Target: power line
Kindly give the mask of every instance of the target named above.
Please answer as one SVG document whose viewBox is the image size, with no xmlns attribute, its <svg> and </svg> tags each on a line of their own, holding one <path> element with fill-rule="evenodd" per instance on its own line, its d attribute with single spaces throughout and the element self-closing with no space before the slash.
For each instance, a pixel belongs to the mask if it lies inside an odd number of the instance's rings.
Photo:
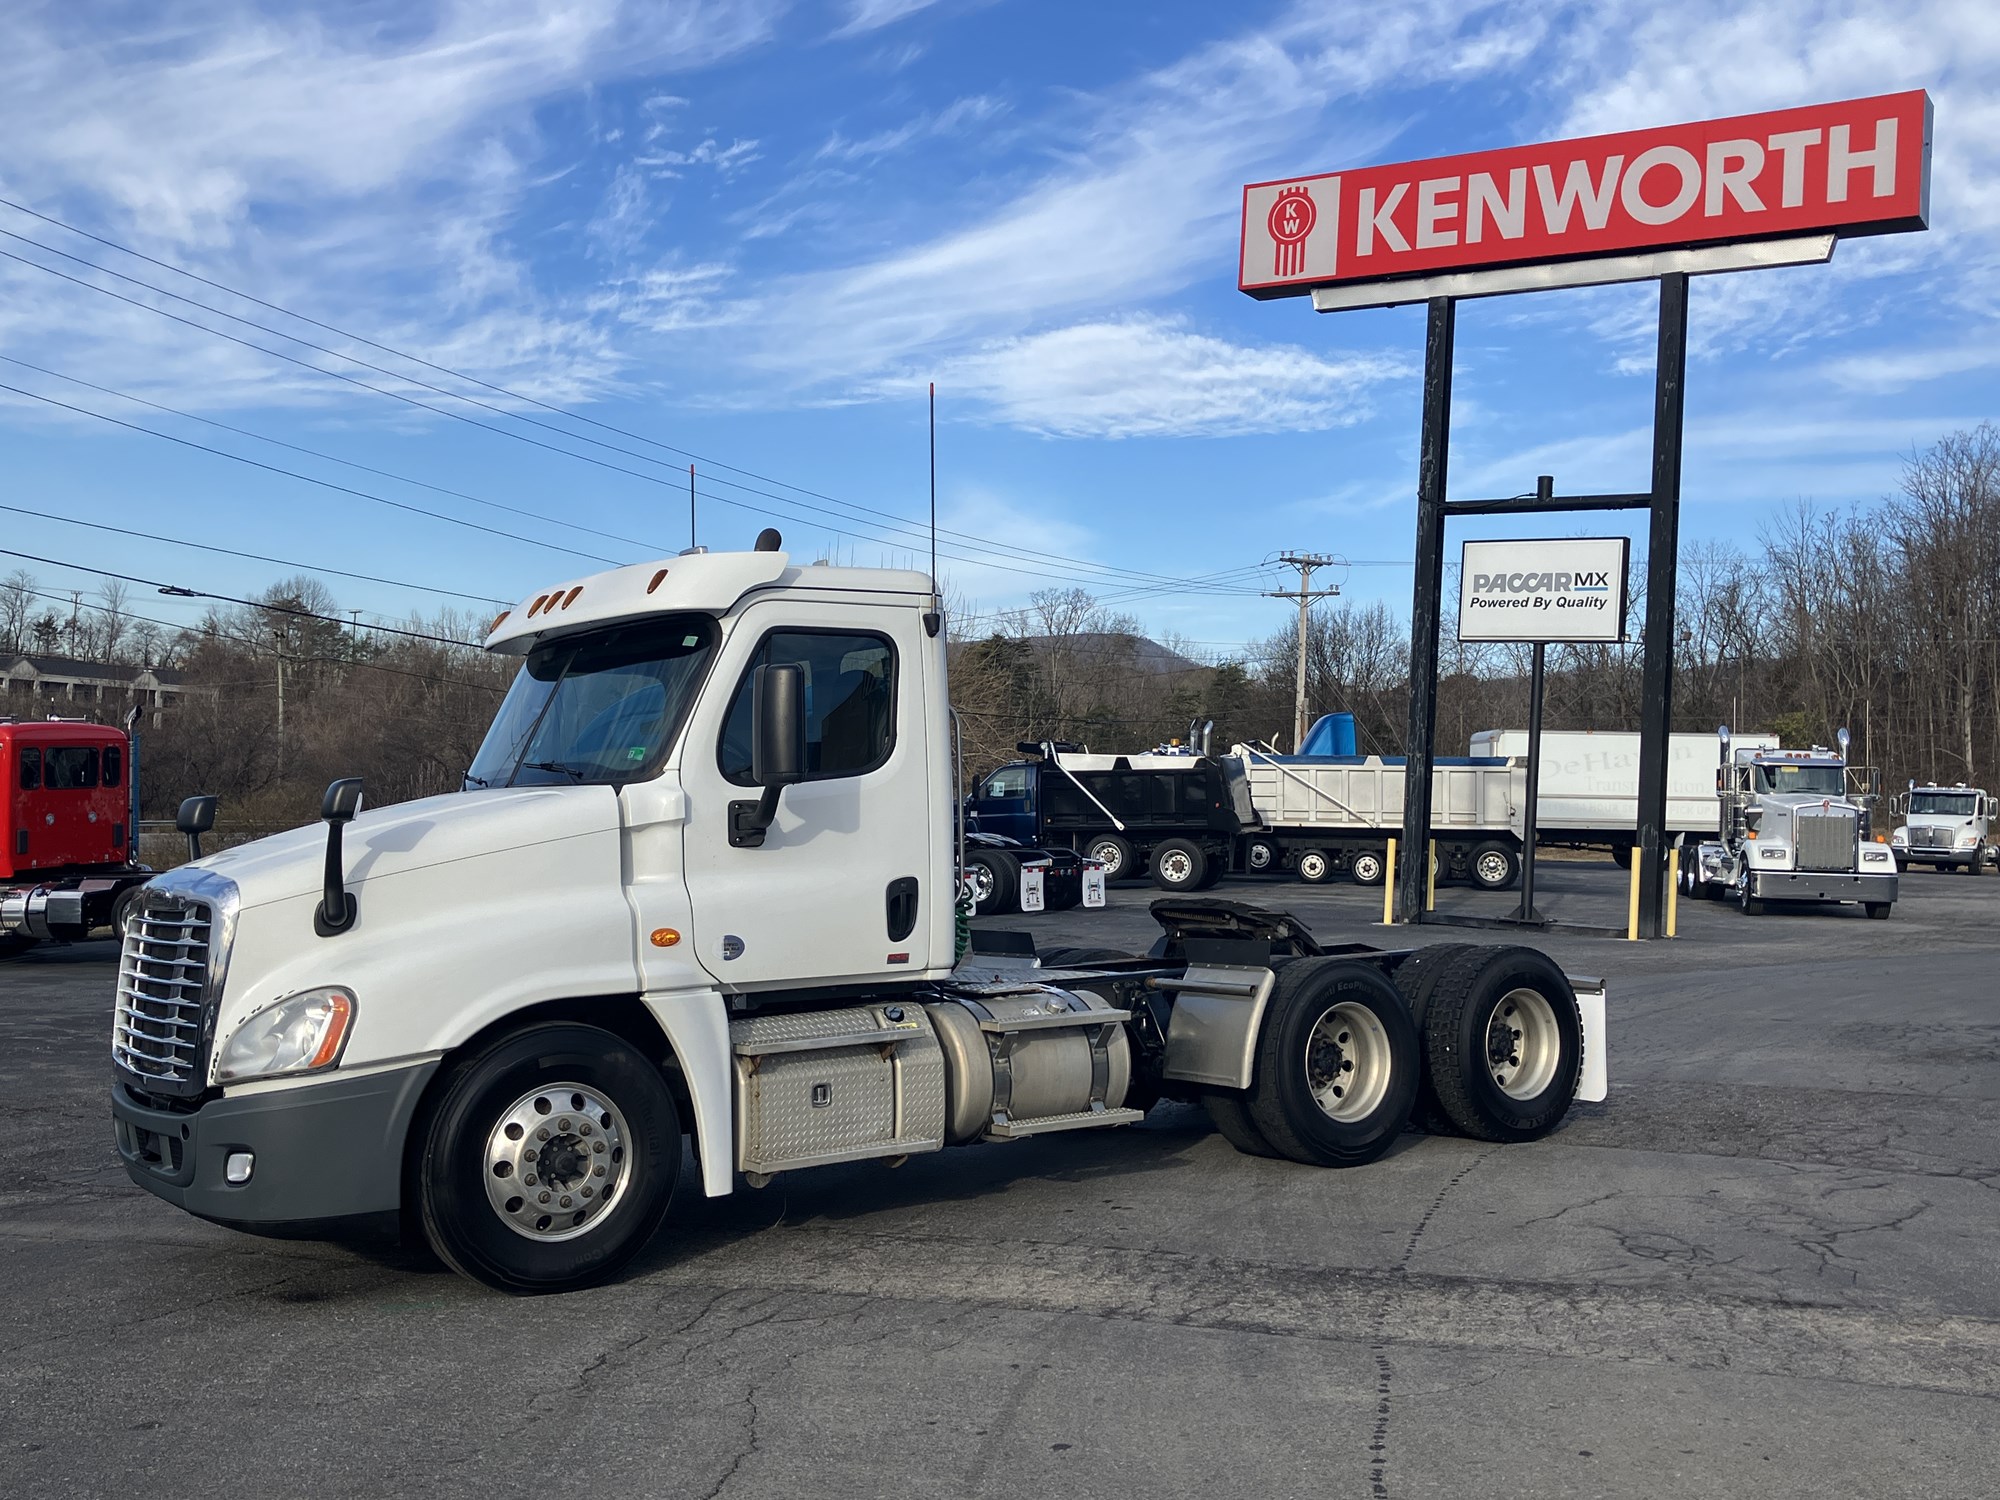
<svg viewBox="0 0 2000 1500">
<path fill-rule="evenodd" d="M 127 429 L 313 485 L 502 538 L 615 566 L 620 565 L 618 560 L 501 530 L 284 468 L 75 405 L 47 395 L 0 383 L 1 390 Z"/>
<path fill-rule="evenodd" d="M 498 385 L 320 321 L 139 252 L 2 197 L 1 204 L 62 229 L 233 296 L 396 357 L 564 417 L 624 436 L 670 453 L 785 488 L 841 507 L 844 511 L 877 516 L 896 524 L 889 528 L 874 525 L 873 530 L 887 530 L 909 536 L 918 535 L 907 528 L 917 525 L 910 518 L 828 496 L 801 486 L 717 461 L 675 446 L 547 403 L 533 396 Z M 434 393 L 533 426 L 571 440 L 582 441 L 642 462 L 658 464 L 663 461 L 560 428 L 417 378 L 329 348 L 134 277 L 12 231 L 0 230 L 6 237 L 163 296 L 326 355 L 417 386 Z M 388 391 L 352 377 L 253 343 L 72 276 L 10 252 L 0 251 L 7 258 L 189 326 L 320 373 L 455 419 L 586 462 L 592 462 L 649 482 L 663 483 L 659 476 L 640 474 L 617 465 L 605 464 L 586 455 L 537 441 L 454 412 L 450 412 L 396 392 Z M 940 528 L 943 534 L 954 536 L 982 551 L 997 556 L 1009 556 L 1030 561 L 1055 560 L 1095 570 L 1100 574 L 1172 585 L 1184 581 L 1170 577 L 1051 553 L 1039 553 L 948 528 Z M 710 484 L 721 484 L 785 504 L 794 505 L 823 514 L 836 514 L 788 497 L 711 476 Z M 724 499 L 724 503 L 732 503 L 756 512 L 757 508 Z M 831 528 L 845 535 L 856 535 L 841 528 Z M 857 539 L 876 541 L 872 536 Z M 960 561 L 977 561 L 959 556 Z"/>
<path fill-rule="evenodd" d="M 543 401 L 529 394 L 511 389 L 410 353 L 322 321 L 136 250 L 1 196 L 0 204 L 36 219 L 155 266 L 308 325 L 492 392 L 539 408 L 571 420 L 624 436 L 685 458 L 771 484 L 854 511 L 905 524 L 914 524 L 910 518 L 839 499 L 790 482 L 706 457 L 694 452 Z M 129 277 L 93 262 L 13 232 L 0 230 L 0 234 L 126 281 L 216 314 L 331 355 L 400 379 L 411 377 L 368 364 L 338 351 L 329 350 L 262 324 L 258 324 L 144 281 Z M 1167 577 L 1052 553 L 1037 554 L 999 544 L 1000 550 L 1022 556 L 1043 556 L 1096 569 L 1164 582 L 1175 581 Z M 419 381 L 412 381 L 428 389 L 507 415 L 519 416 L 453 392 Z M 991 546 L 989 539 L 947 528 L 940 528 L 943 534 Z M 620 453 L 628 450 L 612 448 Z"/>
<path fill-rule="evenodd" d="M 157 544 L 161 543 L 309 572 L 325 574 L 424 593 L 450 596 L 480 603 L 509 604 L 513 601 L 341 570 L 320 564 L 309 564 L 173 537 L 163 536 L 0 503 L 0 511 L 124 536 Z"/>
<path fill-rule="evenodd" d="M 0 547 L 0 556 L 10 556 L 42 564 L 153 587 L 173 596 L 208 599 L 263 611 L 331 622 L 337 626 L 349 623 L 336 617 L 298 607 L 242 598 L 165 583 L 156 580 Z M 384 625 L 374 625 L 370 631 L 476 650 L 483 649 L 480 643 Z"/>
<path fill-rule="evenodd" d="M 1309 612 L 1311 604 L 1320 599 L 1338 597 L 1339 585 L 1315 591 L 1311 587 L 1311 576 L 1317 569 L 1340 565 L 1340 558 L 1324 555 L 1287 552 L 1280 555 L 1278 562 L 1299 569 L 1299 588 L 1295 591 L 1267 591 L 1267 596 L 1297 600 L 1299 611 L 1295 689 L 1295 716 L 1293 753 L 1300 753 L 1306 734 L 1306 696 Z"/>
</svg>

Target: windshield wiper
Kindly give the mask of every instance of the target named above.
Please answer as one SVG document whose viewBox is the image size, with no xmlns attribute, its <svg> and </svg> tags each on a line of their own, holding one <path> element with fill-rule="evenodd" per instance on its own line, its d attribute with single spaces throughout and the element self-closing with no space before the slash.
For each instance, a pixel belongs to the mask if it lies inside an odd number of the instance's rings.
<svg viewBox="0 0 2000 1500">
<path fill-rule="evenodd" d="M 474 775 L 468 772 L 463 779 L 467 783 L 482 789 L 490 788 L 494 783 L 485 778 Z"/>
<path fill-rule="evenodd" d="M 580 783 L 586 780 L 586 773 L 574 766 L 552 761 L 531 761 L 522 763 L 522 769 L 532 769 L 569 775 L 573 782 Z"/>
</svg>

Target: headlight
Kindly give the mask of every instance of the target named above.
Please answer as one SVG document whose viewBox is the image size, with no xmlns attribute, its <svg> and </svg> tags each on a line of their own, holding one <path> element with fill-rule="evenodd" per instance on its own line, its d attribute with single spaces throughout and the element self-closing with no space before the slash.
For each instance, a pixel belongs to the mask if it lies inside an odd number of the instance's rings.
<svg viewBox="0 0 2000 1500">
<path fill-rule="evenodd" d="M 1968 832 L 1958 838 L 1958 848 L 1972 848 L 1979 842 L 1977 833 Z"/>
<path fill-rule="evenodd" d="M 306 1073 L 330 1067 L 339 1060 L 356 1009 L 353 994 L 341 987 L 325 987 L 305 991 L 271 1004 L 247 1018 L 233 1032 L 220 1053 L 215 1074 L 220 1083 L 274 1075 Z"/>
<path fill-rule="evenodd" d="M 1899 827 L 1892 832 L 1891 842 L 1897 844 L 1903 844 L 1908 841 L 1907 828 Z"/>
<path fill-rule="evenodd" d="M 1760 859 L 1769 860 L 1781 860 L 1785 857 L 1786 851 L 1783 847 L 1777 847 L 1766 844 L 1759 847 L 1758 854 Z"/>
</svg>

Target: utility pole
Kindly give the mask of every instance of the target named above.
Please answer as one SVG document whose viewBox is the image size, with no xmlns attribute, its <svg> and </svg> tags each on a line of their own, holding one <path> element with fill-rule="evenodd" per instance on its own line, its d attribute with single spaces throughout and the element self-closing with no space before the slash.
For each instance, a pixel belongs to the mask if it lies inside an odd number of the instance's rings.
<svg viewBox="0 0 2000 1500">
<path fill-rule="evenodd" d="M 1295 724 L 1292 751 L 1299 754 L 1307 732 L 1306 686 L 1308 629 L 1310 605 L 1318 599 L 1338 597 L 1340 588 L 1337 584 L 1315 591 L 1311 585 L 1312 574 L 1317 569 L 1339 565 L 1342 560 L 1333 556 L 1287 552 L 1280 555 L 1278 562 L 1300 570 L 1299 588 L 1295 591 L 1266 591 L 1266 596 L 1297 600 L 1299 609 L 1295 697 Z"/>
</svg>

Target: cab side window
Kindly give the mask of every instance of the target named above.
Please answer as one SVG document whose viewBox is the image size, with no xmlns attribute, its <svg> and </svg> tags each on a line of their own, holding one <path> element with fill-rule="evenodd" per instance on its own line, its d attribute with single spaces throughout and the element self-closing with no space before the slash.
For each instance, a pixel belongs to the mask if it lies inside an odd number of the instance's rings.
<svg viewBox="0 0 2000 1500">
<path fill-rule="evenodd" d="M 733 698 L 719 748 L 719 767 L 731 783 L 751 787 L 751 736 L 752 686 L 756 667 L 772 664 L 797 664 L 804 667 L 808 780 L 861 775 L 886 763 L 894 744 L 896 661 L 893 645 L 878 635 L 799 630 L 776 631 L 766 637 L 741 678 Z"/>
<path fill-rule="evenodd" d="M 22 749 L 20 755 L 20 769 L 19 784 L 21 790 L 38 790 L 42 785 L 42 753 L 39 747 L 29 746 Z"/>
<path fill-rule="evenodd" d="M 987 780 L 983 794 L 990 798 L 1025 798 L 1028 794 L 1028 768 L 1024 766 L 1009 766 L 995 771 Z"/>
</svg>

